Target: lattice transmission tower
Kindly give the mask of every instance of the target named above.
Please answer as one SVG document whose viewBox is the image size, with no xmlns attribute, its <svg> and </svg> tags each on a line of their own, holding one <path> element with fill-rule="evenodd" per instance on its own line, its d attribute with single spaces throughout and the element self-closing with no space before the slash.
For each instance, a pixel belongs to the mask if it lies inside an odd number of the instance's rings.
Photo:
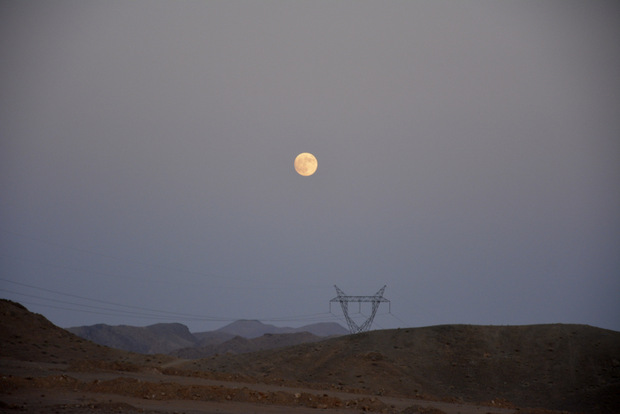
<svg viewBox="0 0 620 414">
<path fill-rule="evenodd" d="M 334 285 L 337 293 L 336 297 L 330 300 L 330 313 L 331 311 L 331 302 L 338 302 L 341 304 L 342 310 L 348 325 L 349 329 L 352 334 L 363 332 L 369 330 L 381 302 L 386 302 L 389 304 L 391 313 L 391 304 L 389 300 L 383 297 L 383 293 L 386 287 L 385 285 L 373 296 L 347 296 L 341 289 Z M 350 317 L 348 306 L 350 302 L 357 302 L 361 311 L 361 303 L 368 302 L 372 303 L 372 310 L 370 315 L 360 326 Z"/>
</svg>

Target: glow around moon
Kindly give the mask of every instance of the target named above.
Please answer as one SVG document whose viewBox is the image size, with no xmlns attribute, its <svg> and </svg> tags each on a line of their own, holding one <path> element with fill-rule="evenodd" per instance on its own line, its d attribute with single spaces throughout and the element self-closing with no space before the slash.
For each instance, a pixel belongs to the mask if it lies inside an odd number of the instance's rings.
<svg viewBox="0 0 620 414">
<path fill-rule="evenodd" d="M 316 172 L 318 165 L 316 157 L 310 153 L 300 153 L 295 159 L 294 163 L 294 167 L 297 173 L 303 176 L 310 176 Z"/>
</svg>

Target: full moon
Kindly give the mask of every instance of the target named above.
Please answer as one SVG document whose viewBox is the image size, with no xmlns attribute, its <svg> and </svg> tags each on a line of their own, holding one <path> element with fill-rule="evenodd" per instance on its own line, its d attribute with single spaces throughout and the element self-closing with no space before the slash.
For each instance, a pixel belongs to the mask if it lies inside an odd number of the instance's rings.
<svg viewBox="0 0 620 414">
<path fill-rule="evenodd" d="M 297 173 L 303 176 L 310 176 L 316 172 L 318 164 L 316 158 L 313 154 L 309 153 L 301 153 L 294 159 L 294 167 Z"/>
</svg>

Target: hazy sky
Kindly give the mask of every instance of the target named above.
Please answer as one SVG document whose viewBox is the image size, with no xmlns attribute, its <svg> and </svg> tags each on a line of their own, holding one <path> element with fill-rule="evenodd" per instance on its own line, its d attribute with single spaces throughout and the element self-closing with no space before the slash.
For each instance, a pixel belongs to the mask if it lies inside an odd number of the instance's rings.
<svg viewBox="0 0 620 414">
<path fill-rule="evenodd" d="M 582 323 L 620 331 L 620 7 L 616 1 L 83 1 L 2 1 L 0 16 L 0 297 L 16 300 L 62 327 L 100 323 L 142 325 L 178 320 L 195 331 L 212 330 L 238 318 L 255 318 L 281 326 L 343 320 L 340 308 L 328 306 L 336 284 L 350 295 L 372 295 L 385 284 L 392 313 L 382 304 L 374 329 L 454 323 L 484 324 Z M 300 152 L 312 152 L 319 160 L 316 174 L 305 178 L 293 171 L 293 159 Z M 363 320 L 371 309 L 363 307 L 357 317 Z"/>
</svg>

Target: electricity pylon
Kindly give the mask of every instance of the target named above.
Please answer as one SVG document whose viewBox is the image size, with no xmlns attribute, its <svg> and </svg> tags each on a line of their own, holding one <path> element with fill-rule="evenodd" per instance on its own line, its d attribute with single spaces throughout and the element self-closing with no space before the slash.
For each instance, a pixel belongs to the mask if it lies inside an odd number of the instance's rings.
<svg viewBox="0 0 620 414">
<path fill-rule="evenodd" d="M 340 303 L 351 334 L 367 331 L 370 327 L 373 321 L 379 306 L 381 302 L 386 302 L 391 305 L 389 300 L 383 297 L 383 293 L 386 287 L 386 285 L 381 288 L 374 296 L 346 296 L 343 291 L 334 284 L 337 293 L 336 297 L 330 300 L 330 313 L 331 311 L 331 303 L 336 301 Z M 350 316 L 348 310 L 348 306 L 349 302 L 357 302 L 361 308 L 361 302 L 370 302 L 372 305 L 371 315 L 359 326 Z"/>
</svg>

